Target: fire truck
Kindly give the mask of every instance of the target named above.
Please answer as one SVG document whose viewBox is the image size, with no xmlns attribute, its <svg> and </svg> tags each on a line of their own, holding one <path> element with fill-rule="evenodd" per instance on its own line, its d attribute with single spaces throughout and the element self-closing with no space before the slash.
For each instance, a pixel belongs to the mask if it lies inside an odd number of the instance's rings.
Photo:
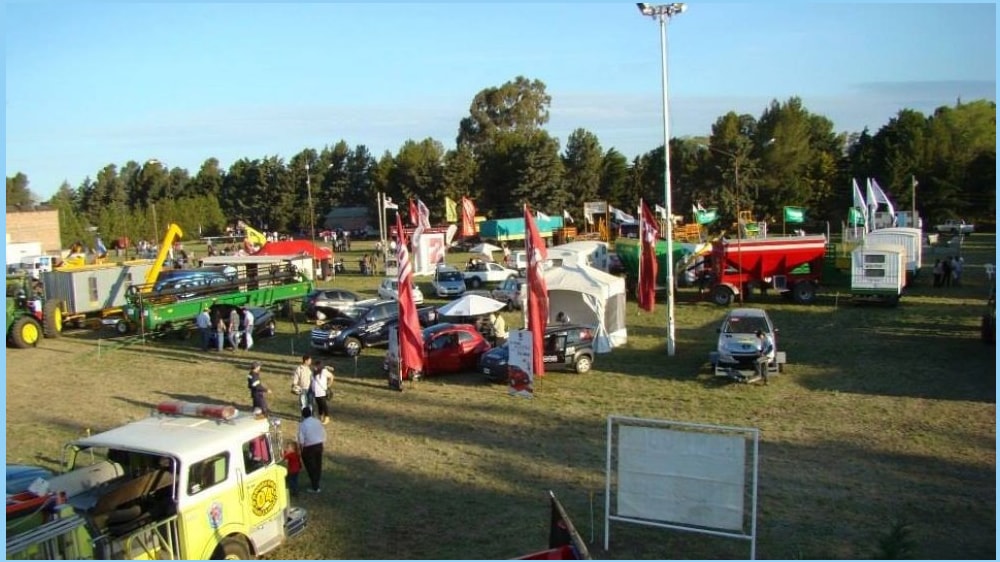
<svg viewBox="0 0 1000 562">
<path fill-rule="evenodd" d="M 826 250 L 826 237 L 821 235 L 782 236 L 736 239 L 720 239 L 713 242 L 707 279 L 711 284 L 712 301 L 723 306 L 731 304 L 735 296 L 742 293 L 744 300 L 751 297 L 753 289 L 773 288 L 798 303 L 805 304 L 814 302 L 818 286 L 821 280 Z"/>
<path fill-rule="evenodd" d="M 160 403 L 149 417 L 66 444 L 63 454 L 64 472 L 47 480 L 37 479 L 27 491 L 7 497 L 7 559 L 245 559 L 265 555 L 305 530 L 307 515 L 304 509 L 291 506 L 285 480 L 286 468 L 280 464 L 282 442 L 278 421 L 239 411 L 233 407 L 180 402 Z"/>
</svg>

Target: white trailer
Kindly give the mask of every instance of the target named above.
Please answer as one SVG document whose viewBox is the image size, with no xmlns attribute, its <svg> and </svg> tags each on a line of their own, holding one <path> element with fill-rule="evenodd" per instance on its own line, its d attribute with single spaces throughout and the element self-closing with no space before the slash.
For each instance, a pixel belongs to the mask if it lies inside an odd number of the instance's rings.
<svg viewBox="0 0 1000 562">
<path fill-rule="evenodd" d="M 556 265 L 565 265 L 569 266 L 584 265 L 607 272 L 609 264 L 609 252 L 608 243 L 601 241 L 577 241 L 554 246 L 547 250 L 548 258 Z"/>
<path fill-rule="evenodd" d="M 132 284 L 141 284 L 153 266 L 153 262 L 149 260 L 137 260 L 121 264 L 107 264 L 89 265 L 65 269 L 59 268 L 42 274 L 46 305 L 59 308 L 62 322 L 73 322 L 81 326 L 87 318 L 101 318 L 120 315 L 120 308 L 127 303 L 126 293 Z"/>
<path fill-rule="evenodd" d="M 907 284 L 918 274 L 922 266 L 922 252 L 923 244 L 922 231 L 916 228 L 902 227 L 893 227 L 874 230 L 866 235 L 866 243 L 875 245 L 882 244 L 898 244 L 905 248 Z"/>
<path fill-rule="evenodd" d="M 868 300 L 886 303 L 895 307 L 902 295 L 906 274 L 906 248 L 899 244 L 874 243 L 870 239 L 852 251 L 851 286 L 851 294 L 857 300 Z"/>
<path fill-rule="evenodd" d="M 6 243 L 6 266 L 20 266 L 23 259 L 32 256 L 37 256 L 43 254 L 41 242 L 11 243 Z"/>
</svg>

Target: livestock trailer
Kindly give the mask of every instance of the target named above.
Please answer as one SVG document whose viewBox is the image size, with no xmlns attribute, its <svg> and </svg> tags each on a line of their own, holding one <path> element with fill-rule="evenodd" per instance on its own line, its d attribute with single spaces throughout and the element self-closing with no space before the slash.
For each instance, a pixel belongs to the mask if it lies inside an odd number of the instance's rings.
<svg viewBox="0 0 1000 562">
<path fill-rule="evenodd" d="M 865 238 L 866 244 L 878 244 L 899 245 L 904 247 L 906 261 L 905 265 L 906 277 L 904 281 L 907 285 L 918 274 L 922 264 L 922 232 L 919 228 L 899 227 L 877 229 L 868 233 Z"/>
</svg>

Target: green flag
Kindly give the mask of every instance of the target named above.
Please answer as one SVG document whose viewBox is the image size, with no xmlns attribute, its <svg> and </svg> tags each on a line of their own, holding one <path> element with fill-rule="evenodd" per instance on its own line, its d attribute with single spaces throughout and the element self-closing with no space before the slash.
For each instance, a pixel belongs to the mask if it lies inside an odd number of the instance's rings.
<svg viewBox="0 0 1000 562">
<path fill-rule="evenodd" d="M 784 214 L 785 222 L 790 223 L 803 223 L 805 220 L 805 209 L 798 207 L 784 207 Z"/>
<path fill-rule="evenodd" d="M 696 211 L 696 222 L 700 225 L 704 225 L 709 224 L 717 220 L 718 216 L 717 209 L 713 208 L 708 210 L 702 210 Z"/>
<path fill-rule="evenodd" d="M 849 208 L 849 215 L 848 220 L 850 226 L 863 226 L 865 223 L 865 217 L 863 212 L 856 208 Z"/>
</svg>

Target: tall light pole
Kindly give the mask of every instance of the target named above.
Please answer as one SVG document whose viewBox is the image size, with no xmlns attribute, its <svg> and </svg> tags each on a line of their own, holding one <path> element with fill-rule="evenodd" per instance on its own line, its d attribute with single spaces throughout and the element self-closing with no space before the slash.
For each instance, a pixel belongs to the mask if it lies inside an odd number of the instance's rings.
<svg viewBox="0 0 1000 562">
<path fill-rule="evenodd" d="M 315 243 L 315 237 L 314 214 L 313 203 L 311 193 L 310 165 L 308 161 L 305 164 L 307 178 L 307 194 L 310 225 L 311 240 L 314 245 Z"/>
<path fill-rule="evenodd" d="M 653 5 L 645 3 L 637 3 L 638 9 L 642 15 L 652 17 L 659 22 L 661 43 L 663 111 L 664 151 L 664 194 L 666 214 L 667 266 L 666 276 L 667 292 L 667 356 L 674 356 L 676 349 L 675 333 L 674 296 L 672 205 L 670 169 L 669 134 L 668 74 L 666 28 L 667 23 L 670 18 L 685 11 L 687 5 L 683 3 L 675 3 L 660 5 Z"/>
</svg>

